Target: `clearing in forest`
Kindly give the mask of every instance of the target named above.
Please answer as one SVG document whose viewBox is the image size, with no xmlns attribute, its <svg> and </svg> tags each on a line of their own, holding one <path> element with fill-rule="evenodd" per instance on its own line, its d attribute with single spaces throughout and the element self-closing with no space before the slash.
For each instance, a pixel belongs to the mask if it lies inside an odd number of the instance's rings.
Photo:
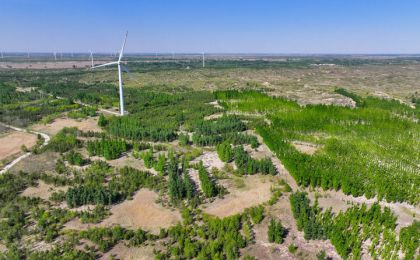
<svg viewBox="0 0 420 260">
<path fill-rule="evenodd" d="M 70 221 L 65 225 L 67 229 L 77 229 L 81 230 L 96 226 L 103 227 L 109 227 L 119 225 L 125 228 L 132 229 L 136 229 L 141 228 L 145 230 L 157 233 L 159 232 L 161 228 L 167 228 L 181 221 L 181 216 L 178 211 L 174 211 L 166 208 L 156 203 L 158 196 L 155 192 L 147 189 L 142 189 L 134 195 L 132 200 L 127 200 L 119 204 L 112 206 L 110 211 L 111 215 L 99 224 L 83 224 L 77 219 Z"/>
<path fill-rule="evenodd" d="M 269 200 L 271 196 L 270 188 L 275 177 L 271 176 L 252 175 L 250 176 L 244 176 L 240 178 L 243 179 L 242 187 L 235 187 L 234 179 L 229 181 L 226 188 L 230 192 L 221 199 L 217 199 L 213 202 L 207 205 L 203 212 L 220 217 L 226 217 L 243 212 L 247 208 L 255 206 Z"/>
<path fill-rule="evenodd" d="M 65 127 L 77 127 L 79 130 L 84 131 L 91 131 L 98 132 L 102 131 L 100 127 L 98 126 L 96 118 L 78 119 L 79 120 L 67 118 L 57 118 L 51 123 L 45 125 L 41 124 L 35 125 L 34 130 L 46 133 L 50 135 L 54 135 L 56 134 Z"/>
<path fill-rule="evenodd" d="M 42 181 L 39 181 L 38 186 L 34 186 L 26 188 L 21 194 L 22 196 L 31 197 L 38 197 L 44 200 L 48 200 L 51 195 L 53 192 L 62 191 L 66 191 L 68 187 L 57 187 L 50 184 L 48 184 Z"/>
</svg>

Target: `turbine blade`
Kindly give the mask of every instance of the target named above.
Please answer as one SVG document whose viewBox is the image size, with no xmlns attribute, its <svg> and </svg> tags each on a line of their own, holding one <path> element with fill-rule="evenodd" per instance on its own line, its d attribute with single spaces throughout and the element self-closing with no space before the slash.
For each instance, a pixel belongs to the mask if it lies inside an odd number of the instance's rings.
<svg viewBox="0 0 420 260">
<path fill-rule="evenodd" d="M 97 68 L 102 67 L 113 65 L 117 65 L 119 63 L 117 62 L 109 62 L 111 63 L 107 63 L 91 67 L 93 69 Z"/>
<path fill-rule="evenodd" d="M 118 61 L 122 61 L 120 60 L 122 59 L 125 46 L 128 34 L 128 32 L 127 30 L 125 37 L 122 47 L 120 52 Z"/>
</svg>

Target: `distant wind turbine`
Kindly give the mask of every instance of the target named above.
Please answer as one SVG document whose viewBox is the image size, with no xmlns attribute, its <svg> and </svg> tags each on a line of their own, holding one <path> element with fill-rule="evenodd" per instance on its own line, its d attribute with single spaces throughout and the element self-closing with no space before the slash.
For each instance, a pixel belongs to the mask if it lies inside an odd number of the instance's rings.
<svg viewBox="0 0 420 260">
<path fill-rule="evenodd" d="M 205 54 L 203 51 L 202 56 L 202 66 L 204 69 L 205 65 Z"/>
<path fill-rule="evenodd" d="M 57 61 L 57 55 L 56 51 L 53 52 L 54 60 Z"/>
<path fill-rule="evenodd" d="M 128 32 L 126 32 L 124 41 L 121 48 L 121 52 L 120 50 L 118 61 L 106 63 L 107 64 L 103 64 L 96 66 L 92 66 L 92 69 L 113 65 L 117 65 L 118 67 L 119 85 L 120 105 L 120 115 L 123 116 L 124 114 L 123 85 L 122 74 L 122 70 L 129 72 L 129 70 L 123 65 L 122 64 L 122 59 L 126 42 L 128 34 Z"/>
<path fill-rule="evenodd" d="M 93 69 L 94 65 L 93 57 L 93 53 L 91 50 L 90 52 L 91 66 Z"/>
</svg>

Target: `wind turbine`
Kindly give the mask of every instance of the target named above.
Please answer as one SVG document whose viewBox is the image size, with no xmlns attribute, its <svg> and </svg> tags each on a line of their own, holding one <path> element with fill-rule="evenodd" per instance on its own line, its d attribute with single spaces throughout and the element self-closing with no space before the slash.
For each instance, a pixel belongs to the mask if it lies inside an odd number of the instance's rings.
<svg viewBox="0 0 420 260">
<path fill-rule="evenodd" d="M 126 32 L 124 41 L 121 48 L 121 52 L 120 50 L 118 61 L 112 62 L 107 63 L 96 66 L 92 66 L 92 70 L 93 69 L 107 66 L 116 65 L 118 66 L 119 86 L 120 106 L 120 115 L 123 116 L 124 114 L 123 85 L 122 74 L 122 70 L 129 72 L 129 71 L 124 65 L 123 66 L 121 61 L 122 59 L 124 50 L 128 34 L 128 32 Z"/>
<path fill-rule="evenodd" d="M 93 53 L 91 50 L 90 52 L 91 66 L 93 69 L 94 65 L 93 57 Z"/>
<path fill-rule="evenodd" d="M 57 55 L 56 51 L 53 52 L 54 60 L 57 61 Z"/>
<path fill-rule="evenodd" d="M 202 56 L 202 66 L 204 69 L 205 65 L 205 54 L 203 51 Z"/>
</svg>

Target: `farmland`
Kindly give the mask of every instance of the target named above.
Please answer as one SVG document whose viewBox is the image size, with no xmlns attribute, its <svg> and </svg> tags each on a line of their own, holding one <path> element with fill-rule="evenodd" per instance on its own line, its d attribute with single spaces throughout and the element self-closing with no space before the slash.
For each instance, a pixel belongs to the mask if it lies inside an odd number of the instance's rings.
<svg viewBox="0 0 420 260">
<path fill-rule="evenodd" d="M 85 61 L 75 60 L 49 66 L 51 61 L 34 60 L 38 67 L 28 63 L 10 61 L 0 67 L 0 122 L 29 130 L 26 134 L 0 125 L 0 143 L 12 142 L 14 146 L 0 146 L 4 158 L 24 152 L 32 153 L 0 176 L 0 259 L 24 258 L 43 259 L 58 257 L 83 259 L 140 257 L 162 259 L 316 259 L 324 256 L 334 259 L 349 258 L 412 259 L 419 256 L 420 186 L 419 67 L 416 57 L 244 57 L 216 57 L 210 57 L 205 69 L 197 59 L 185 57 L 176 61 L 135 57 L 127 58 L 132 75 L 126 78 L 125 99 L 127 115 L 120 117 L 108 112 L 117 111 L 118 101 L 115 74 L 105 68 L 94 73 L 83 68 Z M 33 132 L 40 132 L 51 138 L 47 144 Z"/>
</svg>

